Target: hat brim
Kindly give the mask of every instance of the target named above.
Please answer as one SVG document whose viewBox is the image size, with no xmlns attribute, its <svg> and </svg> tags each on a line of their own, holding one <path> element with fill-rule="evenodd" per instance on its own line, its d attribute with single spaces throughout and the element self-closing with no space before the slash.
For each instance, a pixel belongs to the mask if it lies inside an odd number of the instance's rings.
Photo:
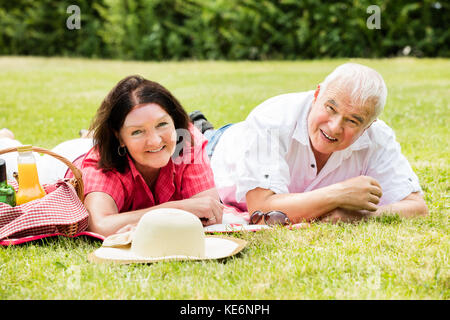
<svg viewBox="0 0 450 320">
<path fill-rule="evenodd" d="M 205 236 L 205 257 L 196 257 L 179 255 L 158 257 L 144 257 L 136 255 L 135 253 L 131 251 L 131 244 L 118 247 L 107 247 L 103 246 L 88 255 L 88 261 L 96 263 L 104 263 L 106 262 L 122 264 L 141 263 L 150 263 L 168 261 L 201 260 L 223 259 L 234 255 L 240 252 L 247 245 L 247 241 L 231 237 L 219 236 Z"/>
</svg>

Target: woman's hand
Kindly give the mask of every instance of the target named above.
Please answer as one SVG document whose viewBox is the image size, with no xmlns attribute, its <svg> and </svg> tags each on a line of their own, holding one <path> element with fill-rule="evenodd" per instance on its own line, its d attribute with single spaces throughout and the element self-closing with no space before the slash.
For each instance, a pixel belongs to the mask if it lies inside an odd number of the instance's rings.
<svg viewBox="0 0 450 320">
<path fill-rule="evenodd" d="M 182 204 L 181 208 L 194 214 L 201 219 L 203 225 L 206 226 L 214 224 L 218 224 L 222 223 L 223 210 L 224 206 L 221 202 L 214 198 L 209 196 L 195 197 L 179 201 L 181 205 Z"/>
<path fill-rule="evenodd" d="M 188 199 L 182 200 L 180 202 L 181 206 L 178 208 L 191 212 L 201 219 L 203 225 L 206 226 L 214 224 L 221 224 L 222 222 L 223 211 L 224 205 L 220 202 L 220 198 L 216 188 L 212 188 L 207 190 L 200 192 Z"/>
</svg>

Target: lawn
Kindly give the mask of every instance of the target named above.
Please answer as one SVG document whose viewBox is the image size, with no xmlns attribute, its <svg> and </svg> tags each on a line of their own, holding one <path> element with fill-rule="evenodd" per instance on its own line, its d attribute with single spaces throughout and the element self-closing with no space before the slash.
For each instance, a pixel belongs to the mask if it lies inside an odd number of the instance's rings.
<svg viewBox="0 0 450 320">
<path fill-rule="evenodd" d="M 98 265 L 87 262 L 87 254 L 102 244 L 87 238 L 54 238 L 32 243 L 0 249 L 0 299 L 450 299 L 449 240 L 449 181 L 450 59 L 382 59 L 378 60 L 354 60 L 377 69 L 384 76 L 389 92 L 386 108 L 381 118 L 394 129 L 403 151 L 420 179 L 430 211 L 430 216 L 413 220 L 385 217 L 354 225 L 313 224 L 311 228 L 291 231 L 280 228 L 268 231 L 232 235 L 247 240 L 250 245 L 240 254 L 224 261 L 159 263 L 151 265 Z M 189 112 L 200 108 L 215 126 L 243 120 L 253 107 L 270 97 L 283 93 L 314 89 L 324 77 L 345 60 L 300 61 L 296 62 L 171 62 L 157 63 L 57 58 L 0 57 L 0 127 L 10 128 L 21 142 L 50 149 L 58 143 L 78 136 L 78 131 L 89 126 L 90 120 L 104 97 L 117 81 L 126 75 L 138 74 L 161 83 L 174 93 Z"/>
</svg>

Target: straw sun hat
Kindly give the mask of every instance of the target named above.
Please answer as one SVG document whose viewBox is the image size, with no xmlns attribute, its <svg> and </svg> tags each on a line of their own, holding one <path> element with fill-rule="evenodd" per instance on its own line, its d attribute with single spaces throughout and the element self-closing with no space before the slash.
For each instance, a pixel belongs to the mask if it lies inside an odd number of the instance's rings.
<svg viewBox="0 0 450 320">
<path fill-rule="evenodd" d="M 247 242 L 236 238 L 220 236 L 205 236 L 202 224 L 197 216 L 183 210 L 167 208 L 163 208 L 150 211 L 142 216 L 135 230 L 107 237 L 100 248 L 89 254 L 88 259 L 92 262 L 112 262 L 125 264 L 132 263 L 147 263 L 176 260 L 202 260 L 226 258 L 239 252 L 246 246 Z"/>
</svg>

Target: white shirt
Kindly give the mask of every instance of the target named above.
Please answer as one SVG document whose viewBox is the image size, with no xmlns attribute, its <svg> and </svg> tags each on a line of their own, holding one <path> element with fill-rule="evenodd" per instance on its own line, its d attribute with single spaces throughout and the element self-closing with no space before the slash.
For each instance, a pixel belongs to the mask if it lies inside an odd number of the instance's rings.
<svg viewBox="0 0 450 320">
<path fill-rule="evenodd" d="M 383 193 L 379 206 L 400 201 L 413 192 L 422 191 L 417 177 L 406 158 L 402 155 L 400 145 L 396 142 L 393 130 L 380 120 L 376 121 L 348 148 L 333 153 L 318 175 L 317 166 L 311 147 L 307 127 L 307 117 L 313 101 L 314 91 L 305 92 L 280 95 L 267 100 L 255 108 L 244 121 L 233 125 L 224 132 L 214 151 L 211 161 L 216 186 L 223 202 L 246 211 L 245 195 L 249 191 L 258 187 L 271 190 L 276 193 L 299 193 L 311 191 L 362 175 L 371 176 L 380 183 Z"/>
</svg>

